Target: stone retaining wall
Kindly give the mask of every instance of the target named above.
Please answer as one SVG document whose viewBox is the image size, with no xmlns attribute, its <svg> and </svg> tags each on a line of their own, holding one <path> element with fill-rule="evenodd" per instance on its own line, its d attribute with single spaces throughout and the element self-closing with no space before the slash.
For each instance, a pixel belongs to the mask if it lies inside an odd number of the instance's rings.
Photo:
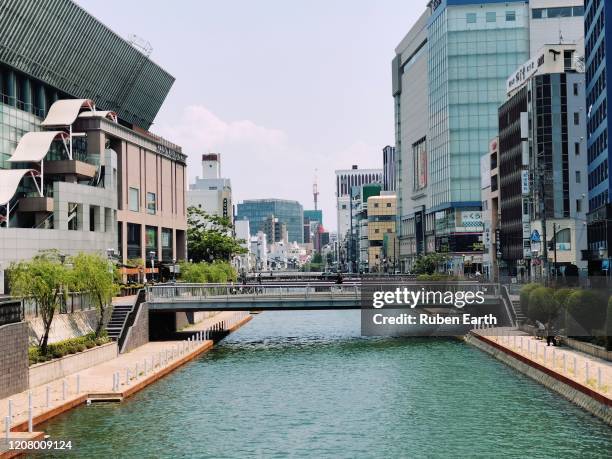
<svg viewBox="0 0 612 459">
<path fill-rule="evenodd" d="M 601 419 L 608 424 L 612 426 L 612 406 L 601 401 L 595 399 L 585 392 L 562 381 L 556 377 L 543 372 L 533 366 L 518 359 L 503 350 L 496 347 L 484 341 L 487 338 L 480 338 L 470 333 L 465 338 L 466 342 L 491 355 L 502 362 L 533 379 L 548 388 L 558 393 L 567 399 Z"/>
<path fill-rule="evenodd" d="M 67 376 L 99 364 L 116 358 L 118 354 L 117 342 L 112 342 L 83 351 L 79 353 L 70 355 L 47 362 L 32 365 L 29 369 L 29 387 L 33 388 Z"/>
<path fill-rule="evenodd" d="M 598 346 L 588 343 L 565 337 L 561 337 L 561 341 L 569 347 L 579 351 L 604 360 L 612 361 L 612 351 L 607 351 L 604 347 Z"/>
<path fill-rule="evenodd" d="M 26 322 L 21 322 L 17 323 L 0 326 L 0 399 L 28 389 L 28 326 Z"/>
<path fill-rule="evenodd" d="M 140 306 L 133 324 L 128 330 L 126 336 L 121 353 L 128 352 L 149 342 L 149 312 L 147 303 L 142 303 Z"/>
<path fill-rule="evenodd" d="M 95 331 L 98 323 L 98 311 L 94 309 L 92 310 L 82 311 L 66 314 L 55 314 L 51 326 L 49 337 L 49 343 L 53 343 L 73 338 L 82 336 Z M 29 329 L 30 344 L 37 344 L 44 332 L 44 327 L 41 317 L 28 319 Z M 110 316 L 111 308 L 108 309 L 106 322 Z"/>
</svg>

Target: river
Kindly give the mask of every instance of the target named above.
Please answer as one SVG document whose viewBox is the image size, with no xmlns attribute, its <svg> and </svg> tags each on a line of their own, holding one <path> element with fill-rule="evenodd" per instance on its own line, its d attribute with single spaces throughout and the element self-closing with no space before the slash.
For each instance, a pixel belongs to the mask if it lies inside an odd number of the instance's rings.
<svg viewBox="0 0 612 459">
<path fill-rule="evenodd" d="M 214 349 L 121 404 L 105 404 L 79 408 L 44 424 L 43 429 L 54 439 L 72 440 L 74 457 L 100 458 L 313 457 L 384 457 L 608 457 L 612 448 L 612 428 L 560 397 L 473 347 L 452 339 L 395 339 L 361 338 L 359 311 L 264 312 Z"/>
</svg>

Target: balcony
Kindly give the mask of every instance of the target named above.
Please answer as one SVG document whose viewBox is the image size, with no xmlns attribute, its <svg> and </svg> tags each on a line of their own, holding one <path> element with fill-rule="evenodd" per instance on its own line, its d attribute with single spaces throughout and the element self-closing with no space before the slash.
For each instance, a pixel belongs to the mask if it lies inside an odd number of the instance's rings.
<svg viewBox="0 0 612 459">
<path fill-rule="evenodd" d="M 53 212 L 53 199 L 49 197 L 25 197 L 19 199 L 19 203 L 18 212 L 47 212 L 45 213 Z"/>
<path fill-rule="evenodd" d="M 58 160 L 52 161 L 45 162 L 45 174 L 54 175 L 75 175 L 82 179 L 91 179 L 96 175 L 97 167 L 93 165 L 77 160 Z"/>
</svg>

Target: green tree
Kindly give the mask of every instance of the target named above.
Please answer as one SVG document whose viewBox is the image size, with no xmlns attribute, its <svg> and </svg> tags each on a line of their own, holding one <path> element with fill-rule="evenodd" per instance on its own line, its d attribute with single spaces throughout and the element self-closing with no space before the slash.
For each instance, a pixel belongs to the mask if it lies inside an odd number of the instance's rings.
<svg viewBox="0 0 612 459">
<path fill-rule="evenodd" d="M 12 264 L 10 268 L 9 280 L 11 293 L 23 299 L 30 298 L 37 303 L 39 312 L 43 323 L 44 332 L 39 342 L 39 346 L 42 354 L 46 354 L 50 329 L 55 314 L 65 298 L 73 283 L 72 271 L 63 263 L 63 259 L 57 251 L 48 251 L 40 253 L 30 260 Z"/>
<path fill-rule="evenodd" d="M 441 264 L 447 262 L 447 256 L 443 255 L 439 253 L 430 253 L 432 254 L 423 255 L 419 256 L 416 260 L 412 272 L 415 274 L 426 274 L 430 275 L 436 272 Z"/>
<path fill-rule="evenodd" d="M 592 336 L 597 329 L 600 333 L 606 320 L 607 306 L 608 303 L 607 298 L 603 298 L 601 294 L 590 290 L 576 290 L 568 296 L 566 303 L 567 315 L 567 322 L 566 324 L 568 336 Z"/>
<path fill-rule="evenodd" d="M 189 283 L 225 283 L 229 281 L 236 281 L 237 277 L 236 271 L 228 262 L 200 263 L 193 263 L 184 261 L 180 263 L 181 281 Z"/>
<path fill-rule="evenodd" d="M 112 263 L 104 257 L 98 254 L 81 253 L 71 259 L 73 266 L 73 273 L 74 285 L 77 290 L 90 294 L 94 300 L 96 308 L 98 312 L 98 323 L 95 332 L 95 336 L 100 337 L 107 312 L 112 303 L 112 298 L 119 292 L 119 288 L 115 281 L 115 269 Z"/>
<path fill-rule="evenodd" d="M 318 252 L 313 255 L 312 260 L 311 262 L 314 264 L 321 264 L 323 263 L 323 259 L 321 253 Z"/>
<path fill-rule="evenodd" d="M 530 283 L 532 284 L 527 284 L 522 287 L 519 294 L 520 298 L 520 303 L 522 311 L 527 315 L 529 304 L 529 297 L 532 291 L 541 286 L 540 284 L 534 283 Z"/>
<path fill-rule="evenodd" d="M 229 218 L 215 215 L 211 215 L 202 210 L 195 207 L 188 207 L 188 221 L 187 240 L 189 257 L 195 262 L 230 261 L 233 256 L 238 254 L 247 253 L 246 249 L 240 245 L 246 241 L 236 239 L 233 235 L 233 228 Z"/>
<path fill-rule="evenodd" d="M 531 291 L 529 295 L 529 300 L 527 312 L 527 316 L 531 319 L 535 321 L 537 320 L 546 324 L 550 323 L 558 314 L 560 309 L 559 305 L 554 296 L 554 291 L 550 288 L 539 286 Z"/>
</svg>

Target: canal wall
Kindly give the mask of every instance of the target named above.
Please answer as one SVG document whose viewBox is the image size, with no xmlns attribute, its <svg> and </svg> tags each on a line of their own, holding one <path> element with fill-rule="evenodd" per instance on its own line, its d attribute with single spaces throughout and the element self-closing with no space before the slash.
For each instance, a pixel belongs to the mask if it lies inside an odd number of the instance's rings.
<svg viewBox="0 0 612 459">
<path fill-rule="evenodd" d="M 149 342 L 149 311 L 147 303 L 141 303 L 133 324 L 128 329 L 126 336 L 121 352 L 122 353 L 128 352 Z"/>
<path fill-rule="evenodd" d="M 53 343 L 79 337 L 95 331 L 98 323 L 98 311 L 92 308 L 91 310 L 79 311 L 73 313 L 61 314 L 55 314 L 51 326 L 49 336 L 49 343 Z M 29 339 L 31 344 L 37 344 L 44 333 L 44 325 L 41 317 L 28 319 L 29 329 Z M 106 320 L 110 317 L 110 307 L 109 309 Z"/>
<path fill-rule="evenodd" d="M 27 390 L 29 382 L 28 365 L 28 326 L 26 322 L 17 323 L 0 326 L 0 399 L 22 391 Z"/>
<path fill-rule="evenodd" d="M 569 347 L 592 356 L 608 361 L 612 361 L 612 351 L 608 351 L 603 347 L 580 341 L 571 338 L 565 337 L 561 337 L 561 342 Z"/>
<path fill-rule="evenodd" d="M 118 353 L 117 342 L 112 342 L 83 351 L 76 354 L 70 355 L 54 360 L 33 365 L 29 369 L 29 387 L 34 388 L 65 377 L 91 367 L 111 360 L 117 357 Z M 27 363 L 27 353 L 25 361 Z"/>
<path fill-rule="evenodd" d="M 466 342 L 487 353 L 502 362 L 561 395 L 570 401 L 598 417 L 608 424 L 612 426 L 612 407 L 609 399 L 586 387 L 582 386 L 574 381 L 559 374 L 525 357 L 499 345 L 483 336 L 470 333 L 463 338 Z"/>
</svg>

